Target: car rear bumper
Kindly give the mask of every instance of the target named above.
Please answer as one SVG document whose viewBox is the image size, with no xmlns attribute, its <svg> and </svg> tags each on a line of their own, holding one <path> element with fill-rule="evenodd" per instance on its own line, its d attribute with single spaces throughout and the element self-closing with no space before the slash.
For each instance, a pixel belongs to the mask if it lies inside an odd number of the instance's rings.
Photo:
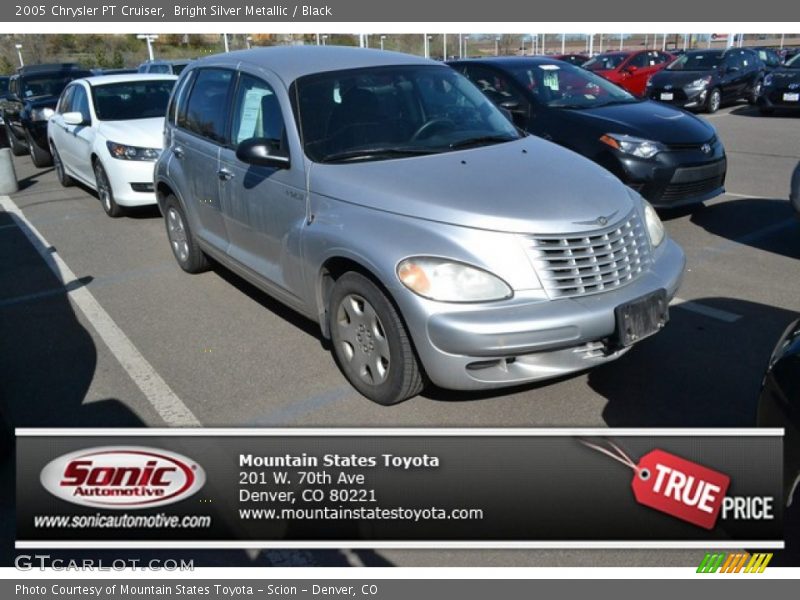
<svg viewBox="0 0 800 600">
<path fill-rule="evenodd" d="M 759 107 L 770 109 L 781 109 L 800 110 L 800 101 L 788 101 L 784 99 L 786 94 L 799 94 L 800 90 L 796 89 L 791 90 L 787 88 L 768 88 L 758 98 L 757 103 Z"/>
<path fill-rule="evenodd" d="M 665 290 L 668 300 L 674 296 L 682 280 L 685 264 L 684 252 L 670 239 L 654 253 L 654 260 L 649 269 L 634 281 L 614 291 L 573 298 L 511 302 L 496 306 L 482 306 L 473 310 L 441 311 L 421 315 L 414 311 L 404 310 L 419 355 L 428 376 L 437 385 L 450 389 L 463 390 L 501 387 L 552 378 L 588 369 L 613 360 L 627 352 L 629 348 L 617 348 L 609 343 L 616 330 L 615 308 L 660 289 Z"/>
</svg>

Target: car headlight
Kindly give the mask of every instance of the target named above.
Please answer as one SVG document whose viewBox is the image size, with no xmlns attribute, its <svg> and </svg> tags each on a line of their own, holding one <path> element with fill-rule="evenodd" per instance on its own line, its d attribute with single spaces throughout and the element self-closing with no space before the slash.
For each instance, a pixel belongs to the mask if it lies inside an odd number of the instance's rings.
<svg viewBox="0 0 800 600">
<path fill-rule="evenodd" d="M 54 109 L 45 107 L 46 108 L 35 108 L 31 110 L 31 121 L 46 121 L 50 119 L 55 113 Z"/>
<path fill-rule="evenodd" d="M 120 144 L 108 141 L 107 147 L 112 157 L 124 160 L 149 161 L 156 161 L 161 153 L 161 149 L 153 148 L 139 147 Z"/>
<path fill-rule="evenodd" d="M 644 207 L 645 223 L 651 243 L 654 248 L 659 246 L 665 238 L 665 229 L 656 211 L 652 205 L 643 199 Z"/>
<path fill-rule="evenodd" d="M 705 77 L 697 79 L 684 86 L 686 90 L 687 89 L 691 89 L 695 90 L 704 88 L 708 85 L 711 80 L 710 76 Z"/>
<path fill-rule="evenodd" d="M 773 84 L 774 80 L 773 73 L 772 75 L 771 73 L 766 75 L 763 81 L 763 85 L 766 87 L 770 87 Z"/>
<path fill-rule="evenodd" d="M 513 296 L 511 288 L 499 278 L 481 269 L 459 262 L 446 259 L 430 257 L 413 257 L 401 261 L 397 267 L 397 276 L 406 287 L 415 293 L 429 299 L 445 302 L 481 302 L 502 300 Z"/>
<path fill-rule="evenodd" d="M 660 152 L 666 150 L 665 146 L 659 142 L 648 140 L 625 134 L 615 134 L 609 133 L 601 136 L 600 141 L 625 154 L 647 159 L 651 158 Z"/>
</svg>

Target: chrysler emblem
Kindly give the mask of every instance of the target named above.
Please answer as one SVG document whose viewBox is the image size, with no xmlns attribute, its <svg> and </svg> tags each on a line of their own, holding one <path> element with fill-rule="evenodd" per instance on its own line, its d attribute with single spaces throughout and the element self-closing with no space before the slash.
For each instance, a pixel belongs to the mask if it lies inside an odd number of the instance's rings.
<svg viewBox="0 0 800 600">
<path fill-rule="evenodd" d="M 581 225 L 595 225 L 604 226 L 608 224 L 609 222 L 619 211 L 615 211 L 607 216 L 602 215 L 595 219 L 590 221 L 585 221 L 573 222 L 574 224 Z"/>
<path fill-rule="evenodd" d="M 710 144 L 706 143 L 701 146 L 701 151 L 705 154 L 710 154 L 712 149 Z"/>
</svg>

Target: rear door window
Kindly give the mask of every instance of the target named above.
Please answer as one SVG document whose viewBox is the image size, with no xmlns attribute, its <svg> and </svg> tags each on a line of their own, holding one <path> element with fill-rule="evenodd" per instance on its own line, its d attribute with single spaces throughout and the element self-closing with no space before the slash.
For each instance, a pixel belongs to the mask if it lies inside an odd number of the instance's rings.
<svg viewBox="0 0 800 600">
<path fill-rule="evenodd" d="M 183 114 L 179 115 L 178 125 L 190 132 L 220 144 L 226 143 L 226 126 L 228 118 L 228 99 L 233 78 L 233 70 L 210 68 L 198 71 Z"/>
</svg>

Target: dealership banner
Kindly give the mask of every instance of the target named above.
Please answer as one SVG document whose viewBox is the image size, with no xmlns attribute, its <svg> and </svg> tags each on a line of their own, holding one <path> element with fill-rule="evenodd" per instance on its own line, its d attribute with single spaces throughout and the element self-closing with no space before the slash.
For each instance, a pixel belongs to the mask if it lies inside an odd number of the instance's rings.
<svg viewBox="0 0 800 600">
<path fill-rule="evenodd" d="M 752 429 L 475 429 L 17 429 L 17 548 L 165 548 L 364 547 L 601 548 L 605 547 L 783 549 L 782 430 Z"/>
</svg>

